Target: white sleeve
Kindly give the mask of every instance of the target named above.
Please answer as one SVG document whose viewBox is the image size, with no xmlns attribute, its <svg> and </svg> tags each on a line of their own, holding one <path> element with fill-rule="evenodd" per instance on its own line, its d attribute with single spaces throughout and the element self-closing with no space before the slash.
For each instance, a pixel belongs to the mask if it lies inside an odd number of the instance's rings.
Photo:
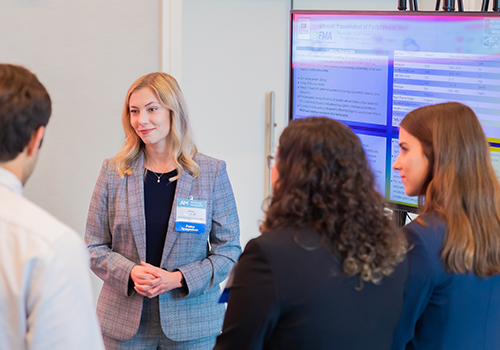
<svg viewBox="0 0 500 350">
<path fill-rule="evenodd" d="M 90 278 L 89 261 L 88 253 L 81 239 L 73 232 L 69 232 L 60 236 L 43 256 L 33 262 L 26 287 L 26 307 L 27 317 L 26 344 L 28 349 L 100 350 L 104 348 L 101 334 L 96 315 Z"/>
</svg>

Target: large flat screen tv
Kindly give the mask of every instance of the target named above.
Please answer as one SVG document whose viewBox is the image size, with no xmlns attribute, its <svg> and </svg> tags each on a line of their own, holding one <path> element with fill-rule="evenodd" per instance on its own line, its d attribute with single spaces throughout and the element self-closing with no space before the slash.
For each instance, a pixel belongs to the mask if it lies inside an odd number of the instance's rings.
<svg viewBox="0 0 500 350">
<path fill-rule="evenodd" d="M 495 13 L 397 12 L 309 11 L 293 10 L 291 14 L 290 119 L 318 116 L 330 117 L 346 123 L 360 138 L 375 175 L 378 189 L 385 197 L 391 208 L 416 212 L 418 198 L 406 196 L 398 172 L 392 169 L 391 165 L 399 153 L 398 126 L 402 118 L 413 109 L 426 105 L 451 101 L 461 102 L 471 107 L 480 120 L 491 147 L 492 161 L 498 177 L 500 173 L 500 16 Z"/>
</svg>

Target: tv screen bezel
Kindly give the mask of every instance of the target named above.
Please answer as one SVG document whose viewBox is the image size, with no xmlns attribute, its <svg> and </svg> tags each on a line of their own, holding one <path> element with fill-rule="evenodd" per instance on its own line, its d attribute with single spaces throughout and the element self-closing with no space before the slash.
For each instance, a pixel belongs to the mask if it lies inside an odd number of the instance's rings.
<svg viewBox="0 0 500 350">
<path fill-rule="evenodd" d="M 293 121 L 293 80 L 294 74 L 292 61 L 293 45 L 293 23 L 294 15 L 349 15 L 394 16 L 413 16 L 417 17 L 422 16 L 467 17 L 500 17 L 500 13 L 494 12 L 478 12 L 474 11 L 454 12 L 426 11 L 376 11 L 362 10 L 358 11 L 350 10 L 297 10 L 290 10 L 289 52 L 289 85 L 288 122 Z M 403 204 L 391 202 L 383 195 L 387 208 L 398 211 L 404 211 L 417 214 L 419 213 L 419 208 Z"/>
</svg>

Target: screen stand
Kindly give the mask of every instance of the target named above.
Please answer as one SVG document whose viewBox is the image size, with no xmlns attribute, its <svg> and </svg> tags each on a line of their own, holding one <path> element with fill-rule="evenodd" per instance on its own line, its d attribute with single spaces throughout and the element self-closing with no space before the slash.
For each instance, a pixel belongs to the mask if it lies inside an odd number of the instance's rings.
<svg viewBox="0 0 500 350">
<path fill-rule="evenodd" d="M 393 219 L 394 219 L 397 226 L 398 227 L 402 227 L 405 225 L 408 212 L 403 210 L 393 210 Z"/>
<path fill-rule="evenodd" d="M 489 0 L 483 0 L 482 3 L 481 11 L 483 12 L 487 12 L 488 10 L 489 4 Z M 492 11 L 495 12 L 500 12 L 499 0 L 493 0 L 493 6 Z"/>
</svg>

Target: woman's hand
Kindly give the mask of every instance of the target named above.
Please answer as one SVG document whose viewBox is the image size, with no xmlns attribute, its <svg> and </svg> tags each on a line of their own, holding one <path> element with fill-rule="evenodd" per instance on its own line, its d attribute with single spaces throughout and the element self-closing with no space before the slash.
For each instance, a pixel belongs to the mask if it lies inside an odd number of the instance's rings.
<svg viewBox="0 0 500 350">
<path fill-rule="evenodd" d="M 161 281 L 161 277 L 154 266 L 146 264 L 150 266 L 144 266 L 145 263 L 141 262 L 141 265 L 137 265 L 132 268 L 131 273 L 131 278 L 134 283 L 134 289 L 140 294 L 144 296 L 148 296 L 146 292 L 158 286 Z"/>
<path fill-rule="evenodd" d="M 145 262 L 141 262 L 141 266 L 138 265 L 133 268 L 131 274 L 132 279 L 135 285 L 135 290 L 142 295 L 149 298 L 153 298 L 164 292 L 169 291 L 173 289 L 182 287 L 181 279 L 184 277 L 180 271 L 170 272 L 154 266 Z"/>
</svg>

